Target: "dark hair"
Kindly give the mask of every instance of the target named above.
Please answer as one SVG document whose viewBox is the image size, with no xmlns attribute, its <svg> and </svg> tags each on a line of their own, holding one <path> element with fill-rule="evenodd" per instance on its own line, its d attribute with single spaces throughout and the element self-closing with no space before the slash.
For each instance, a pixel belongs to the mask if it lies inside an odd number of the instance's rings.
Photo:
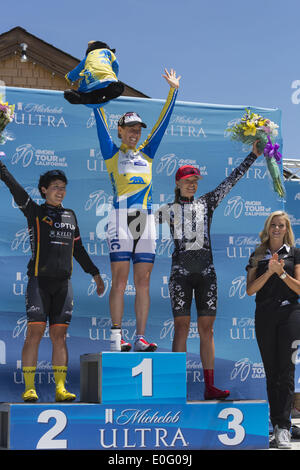
<svg viewBox="0 0 300 470">
<path fill-rule="evenodd" d="M 44 198 L 45 200 L 45 195 L 42 191 L 42 187 L 44 187 L 47 189 L 51 182 L 55 180 L 60 180 L 67 184 L 68 182 L 67 178 L 64 172 L 60 170 L 51 170 L 41 175 L 39 181 L 38 188 L 40 193 L 43 199 Z"/>
<path fill-rule="evenodd" d="M 92 51 L 98 49 L 107 49 L 114 53 L 116 52 L 116 49 L 113 49 L 109 47 L 106 43 L 99 41 L 95 41 L 89 45 L 86 51 L 86 55 Z"/>
<path fill-rule="evenodd" d="M 172 202 L 177 203 L 178 203 L 180 199 L 181 194 L 180 189 L 177 185 L 175 188 L 175 192 L 174 190 L 175 194 L 174 201 Z"/>
</svg>

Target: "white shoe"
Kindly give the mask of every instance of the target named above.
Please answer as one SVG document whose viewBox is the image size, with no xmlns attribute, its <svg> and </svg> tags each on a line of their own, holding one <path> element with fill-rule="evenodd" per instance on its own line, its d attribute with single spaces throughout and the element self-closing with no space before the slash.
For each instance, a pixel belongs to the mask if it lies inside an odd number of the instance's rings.
<svg viewBox="0 0 300 470">
<path fill-rule="evenodd" d="M 155 343 L 149 343 L 144 339 L 146 338 L 140 338 L 136 340 L 134 344 L 134 351 L 139 352 L 154 352 L 157 348 L 157 344 Z"/>
<path fill-rule="evenodd" d="M 276 425 L 274 430 L 275 438 L 277 444 L 277 448 L 282 449 L 291 449 L 292 447 L 291 441 L 291 437 L 290 433 L 288 429 L 280 428 Z"/>
</svg>

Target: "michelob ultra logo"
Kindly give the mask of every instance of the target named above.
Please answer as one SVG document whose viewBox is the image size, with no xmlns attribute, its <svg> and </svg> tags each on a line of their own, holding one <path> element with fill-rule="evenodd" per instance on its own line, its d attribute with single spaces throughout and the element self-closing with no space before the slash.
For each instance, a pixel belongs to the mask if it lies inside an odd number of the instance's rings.
<svg viewBox="0 0 300 470">
<path fill-rule="evenodd" d="M 113 409 L 107 408 L 105 411 L 105 421 L 106 427 L 99 429 L 100 435 L 100 446 L 105 449 L 112 448 L 144 448 L 153 445 L 158 448 L 187 448 L 189 444 L 187 441 L 181 428 L 173 425 L 178 423 L 180 419 L 181 411 L 174 412 L 174 411 L 161 412 L 157 410 L 155 411 L 150 408 L 144 409 L 127 408 L 118 413 Z"/>
</svg>

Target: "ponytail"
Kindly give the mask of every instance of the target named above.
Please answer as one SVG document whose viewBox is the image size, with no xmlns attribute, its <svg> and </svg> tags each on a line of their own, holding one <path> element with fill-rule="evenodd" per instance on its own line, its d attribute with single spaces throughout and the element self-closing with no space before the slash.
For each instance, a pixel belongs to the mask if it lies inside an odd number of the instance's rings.
<svg viewBox="0 0 300 470">
<path fill-rule="evenodd" d="M 177 185 L 175 188 L 175 189 L 174 193 L 175 191 L 174 203 L 179 203 L 180 197 L 180 189 Z"/>
</svg>

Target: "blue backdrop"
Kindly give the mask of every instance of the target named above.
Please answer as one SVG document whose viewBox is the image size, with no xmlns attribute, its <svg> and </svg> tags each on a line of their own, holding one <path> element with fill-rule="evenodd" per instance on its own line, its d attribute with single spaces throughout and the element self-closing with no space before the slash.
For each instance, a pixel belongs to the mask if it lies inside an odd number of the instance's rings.
<svg viewBox="0 0 300 470">
<path fill-rule="evenodd" d="M 82 106 L 72 106 L 64 100 L 61 92 L 14 88 L 7 88 L 6 99 L 17 106 L 14 121 L 7 128 L 9 140 L 1 149 L 6 152 L 5 162 L 8 168 L 36 201 L 42 202 L 37 187 L 39 175 L 50 169 L 59 168 L 66 172 L 69 182 L 64 205 L 76 211 L 84 245 L 102 274 L 106 288 L 103 296 L 98 298 L 93 280 L 75 262 L 73 271 L 74 303 L 73 317 L 68 333 L 69 363 L 68 388 L 79 395 L 79 359 L 82 354 L 109 350 L 110 319 L 108 297 L 111 280 L 108 252 L 103 230 L 112 199 L 112 191 L 100 152 L 93 114 L 89 108 Z M 273 192 L 264 161 L 261 156 L 216 210 L 212 228 L 212 237 L 219 290 L 218 312 L 215 325 L 216 361 L 216 385 L 231 390 L 232 399 L 261 399 L 266 398 L 264 372 L 254 333 L 254 298 L 246 296 L 245 285 L 247 261 L 258 240 L 258 232 L 262 229 L 266 216 L 284 205 Z M 199 185 L 199 195 L 215 188 L 249 152 L 248 148 L 232 141 L 225 129 L 245 112 L 243 107 L 178 102 L 165 135 L 155 158 L 153 174 L 154 202 L 157 206 L 173 200 L 175 172 L 179 166 L 190 163 L 199 166 L 203 177 Z M 29 236 L 24 216 L 15 205 L 6 186 L 0 181 L 0 214 L 0 374 L 0 401 L 20 401 L 24 386 L 21 368 L 21 352 L 26 331 L 25 294 L 27 281 L 26 268 L 30 253 Z M 162 232 L 157 244 L 157 254 L 151 281 L 151 304 L 146 337 L 158 343 L 160 351 L 170 351 L 173 337 L 173 321 L 168 290 L 172 245 L 168 233 Z M 164 101 L 122 97 L 105 107 L 112 136 L 117 143 L 117 119 L 127 110 L 136 110 L 151 130 L 160 112 Z M 204 386 L 195 312 L 193 308 L 188 344 L 187 367 L 188 399 L 202 399 Z M 54 382 L 51 364 L 51 343 L 47 330 L 40 346 L 36 382 L 41 401 L 54 401 Z M 133 279 L 131 274 L 126 289 L 123 336 L 131 342 L 135 334 L 134 291 Z M 260 108 L 259 112 L 280 125 L 281 115 L 279 110 Z"/>
<path fill-rule="evenodd" d="M 300 181 L 285 181 L 285 187 L 287 196 L 286 197 L 286 204 L 285 208 L 290 218 L 292 225 L 293 230 L 295 237 L 295 246 L 300 247 L 300 202 Z M 293 355 L 296 362 L 295 387 L 297 392 L 300 392 L 300 367 L 299 346 L 298 349 L 297 354 Z M 300 337 L 299 339 L 299 345 L 300 343 Z"/>
</svg>

